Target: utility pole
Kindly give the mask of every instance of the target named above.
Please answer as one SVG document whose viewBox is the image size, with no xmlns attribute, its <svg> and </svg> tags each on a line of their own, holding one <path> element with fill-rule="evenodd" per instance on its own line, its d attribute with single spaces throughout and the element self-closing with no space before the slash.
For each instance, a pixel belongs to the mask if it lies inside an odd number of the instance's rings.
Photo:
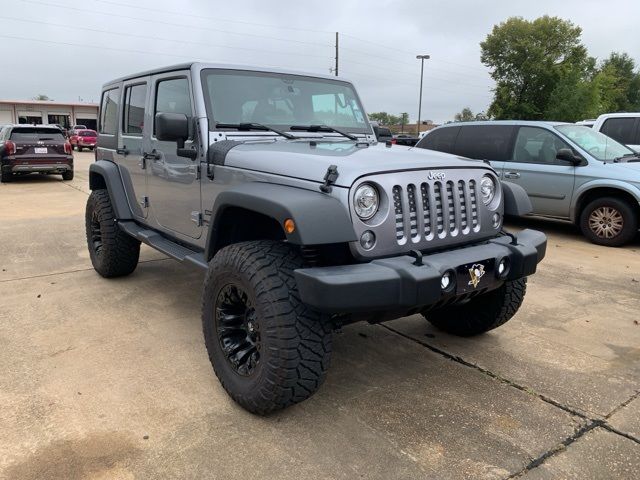
<svg viewBox="0 0 640 480">
<path fill-rule="evenodd" d="M 430 58 L 430 55 L 418 55 L 415 57 L 421 61 L 421 70 L 420 85 L 419 102 L 419 106 L 417 126 L 417 136 L 419 137 L 420 133 L 421 111 L 422 100 L 423 82 L 424 60 Z"/>
<path fill-rule="evenodd" d="M 338 76 L 339 62 L 339 34 L 337 31 L 335 34 L 335 67 L 334 72 L 335 70 L 335 76 Z"/>
</svg>

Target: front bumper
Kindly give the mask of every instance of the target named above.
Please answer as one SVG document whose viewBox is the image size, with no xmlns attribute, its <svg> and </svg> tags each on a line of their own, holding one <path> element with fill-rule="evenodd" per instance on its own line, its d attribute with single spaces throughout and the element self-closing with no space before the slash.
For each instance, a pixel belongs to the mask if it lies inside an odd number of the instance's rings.
<svg viewBox="0 0 640 480">
<path fill-rule="evenodd" d="M 477 285 L 471 288 L 472 292 L 485 291 L 497 288 L 506 280 L 515 280 L 535 273 L 538 263 L 545 257 L 547 238 L 542 232 L 527 229 L 515 235 L 516 244 L 511 244 L 511 238 L 507 236 L 497 237 L 483 243 L 423 256 L 424 265 L 416 266 L 414 258 L 407 255 L 397 257 L 374 260 L 368 263 L 340 266 L 307 268 L 299 269 L 294 272 L 301 300 L 308 305 L 328 313 L 350 313 L 422 309 L 446 300 L 469 295 L 470 288 L 465 288 L 470 277 L 457 279 L 467 266 L 482 262 L 487 266 L 487 272 Z M 449 291 L 442 291 L 441 280 L 444 272 L 454 272 L 453 285 Z M 498 263 L 506 257 L 509 268 L 501 278 L 496 272 Z"/>
</svg>

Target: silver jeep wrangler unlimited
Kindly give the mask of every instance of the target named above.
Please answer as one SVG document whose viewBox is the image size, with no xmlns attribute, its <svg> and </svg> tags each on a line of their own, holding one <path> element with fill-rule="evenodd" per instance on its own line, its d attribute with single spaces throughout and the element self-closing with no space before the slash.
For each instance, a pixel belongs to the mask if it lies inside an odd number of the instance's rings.
<svg viewBox="0 0 640 480">
<path fill-rule="evenodd" d="M 492 168 L 485 163 L 431 151 L 377 143 L 353 84 L 338 78 L 236 66 L 191 63 L 135 74 L 106 83 L 102 91 L 96 161 L 90 166 L 90 194 L 86 210 L 86 233 L 92 265 L 103 278 L 127 275 L 136 269 L 141 241 L 175 259 L 190 263 L 207 271 L 202 296 L 202 319 L 206 348 L 218 378 L 231 397 L 249 411 L 262 414 L 297 403 L 311 396 L 324 380 L 330 361 L 333 329 L 360 320 L 377 322 L 419 313 L 443 331 L 465 336 L 480 334 L 509 321 L 523 302 L 527 276 L 533 274 L 545 254 L 546 237 L 529 229 L 512 236 L 502 230 L 504 214 L 523 215 L 532 207 L 521 187 L 500 181 Z"/>
</svg>

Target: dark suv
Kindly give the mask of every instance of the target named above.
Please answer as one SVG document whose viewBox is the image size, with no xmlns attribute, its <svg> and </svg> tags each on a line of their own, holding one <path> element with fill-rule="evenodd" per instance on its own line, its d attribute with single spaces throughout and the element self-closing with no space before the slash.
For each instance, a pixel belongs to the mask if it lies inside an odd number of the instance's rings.
<svg viewBox="0 0 640 480">
<path fill-rule="evenodd" d="M 73 157 L 70 143 L 66 140 L 60 129 L 54 126 L 7 125 L 0 132 L 0 153 L 1 181 L 5 183 L 10 182 L 15 175 L 21 175 L 31 173 L 62 174 L 63 180 L 72 180 L 74 175 L 73 162 Z"/>
</svg>

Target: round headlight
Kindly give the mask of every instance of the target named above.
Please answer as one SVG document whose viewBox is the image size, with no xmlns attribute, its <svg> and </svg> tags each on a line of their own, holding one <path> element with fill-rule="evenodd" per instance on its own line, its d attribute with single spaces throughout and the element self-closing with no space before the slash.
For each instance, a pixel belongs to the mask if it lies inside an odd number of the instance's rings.
<svg viewBox="0 0 640 480">
<path fill-rule="evenodd" d="M 366 183 L 359 186 L 356 191 L 354 197 L 354 209 L 359 218 L 363 220 L 367 220 L 373 217 L 379 208 L 379 195 L 377 189 L 372 185 Z"/>
<path fill-rule="evenodd" d="M 481 178 L 480 184 L 480 190 L 483 201 L 485 205 L 489 205 L 493 199 L 495 195 L 496 190 L 496 186 L 495 182 L 492 177 L 486 175 Z"/>
</svg>

